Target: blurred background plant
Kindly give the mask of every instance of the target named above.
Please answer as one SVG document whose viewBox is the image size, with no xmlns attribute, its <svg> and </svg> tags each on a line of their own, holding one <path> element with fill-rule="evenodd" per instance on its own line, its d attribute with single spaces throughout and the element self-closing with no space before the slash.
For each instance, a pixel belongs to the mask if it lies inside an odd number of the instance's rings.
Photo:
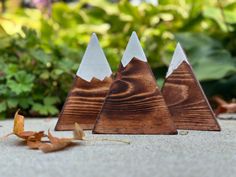
<svg viewBox="0 0 236 177">
<path fill-rule="evenodd" d="M 61 2 L 63 1 L 52 2 L 48 0 L 1 0 L 0 33 L 0 118 L 10 117 L 17 108 L 21 108 L 29 116 L 54 116 L 58 114 L 73 80 L 74 75 L 78 67 L 92 32 L 96 32 L 113 70 L 116 71 L 131 32 L 136 30 L 160 87 L 163 81 L 177 41 L 181 42 L 185 50 L 197 76 L 209 98 L 215 95 L 220 95 L 228 100 L 236 97 L 236 0 L 203 0 L 199 1 L 193 0 L 181 0 L 177 1 L 167 0 L 159 0 L 159 5 L 143 2 L 136 6 L 127 0 L 106 0 L 85 0 Z"/>
</svg>

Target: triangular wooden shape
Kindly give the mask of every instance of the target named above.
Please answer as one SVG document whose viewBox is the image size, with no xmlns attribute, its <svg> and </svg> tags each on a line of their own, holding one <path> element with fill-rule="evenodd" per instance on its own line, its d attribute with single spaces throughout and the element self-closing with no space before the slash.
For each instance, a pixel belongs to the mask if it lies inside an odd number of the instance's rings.
<svg viewBox="0 0 236 177">
<path fill-rule="evenodd" d="M 100 111 L 106 95 L 109 89 L 110 85 L 112 81 L 111 77 L 108 77 L 101 81 L 95 78 L 94 78 L 89 82 L 86 81 L 77 76 L 75 77 L 74 83 L 61 112 L 59 116 L 59 119 L 56 126 L 55 130 L 73 130 L 74 128 L 74 123 L 78 122 L 83 129 L 92 129 L 94 125 L 97 116 Z"/>
<path fill-rule="evenodd" d="M 83 57 L 82 61 L 78 70 L 75 78 L 74 83 L 69 93 L 65 103 L 59 117 L 55 130 L 74 130 L 74 123 L 78 122 L 83 129 L 92 129 L 94 125 L 97 116 L 100 111 L 106 95 L 109 89 L 112 80 L 111 76 L 112 72 L 102 49 L 99 44 L 96 34 L 93 33 L 90 41 Z"/>
<path fill-rule="evenodd" d="M 192 68 L 188 62 L 179 43 L 176 50 L 179 50 L 179 55 L 182 51 L 182 55 L 173 56 L 172 63 L 176 56 L 178 59 L 180 64 L 176 63 L 169 67 L 177 66 L 173 69 L 169 73 L 169 70 L 162 89 L 163 96 L 169 109 L 177 129 L 197 130 L 220 131 L 220 127 L 209 104 L 207 99 L 200 85 L 193 72 Z"/>
<path fill-rule="evenodd" d="M 156 85 L 156 81 L 150 68 L 147 62 L 141 61 L 137 58 L 133 58 L 125 67 L 121 64 L 118 71 L 116 78 L 111 85 L 110 90 L 106 98 L 103 106 L 94 126 L 93 133 L 106 134 L 177 134 L 177 131 L 170 117 L 170 114 L 162 96 Z"/>
</svg>

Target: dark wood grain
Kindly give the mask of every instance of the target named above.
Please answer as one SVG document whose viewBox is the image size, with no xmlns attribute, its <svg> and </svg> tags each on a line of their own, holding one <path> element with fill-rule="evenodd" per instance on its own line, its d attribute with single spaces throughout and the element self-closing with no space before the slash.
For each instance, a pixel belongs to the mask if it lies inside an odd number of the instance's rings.
<svg viewBox="0 0 236 177">
<path fill-rule="evenodd" d="M 112 79 L 110 78 L 106 78 L 102 81 L 98 80 L 99 79 L 94 78 L 89 82 L 86 81 L 77 76 L 75 77 L 74 83 L 70 92 L 69 93 L 62 110 L 59 116 L 59 119 L 55 128 L 55 130 L 73 130 L 74 128 L 74 124 L 75 122 L 79 123 L 82 128 L 85 129 L 92 129 L 94 125 L 97 116 L 100 111 L 106 95 L 108 92 Z"/>
<path fill-rule="evenodd" d="M 139 60 L 135 58 L 125 67 L 120 65 L 116 78 L 111 85 L 110 90 L 106 98 L 103 106 L 101 112 L 98 117 L 94 128 L 92 133 L 109 134 L 176 134 L 177 131 L 170 117 L 170 114 L 162 96 L 156 85 L 156 81 L 148 64 Z"/>
<path fill-rule="evenodd" d="M 220 127 L 216 120 L 213 112 L 203 91 L 192 70 L 191 66 L 184 61 L 170 76 L 166 79 L 162 89 L 162 93 L 171 113 L 176 126 L 179 129 L 199 130 L 220 131 Z"/>
</svg>

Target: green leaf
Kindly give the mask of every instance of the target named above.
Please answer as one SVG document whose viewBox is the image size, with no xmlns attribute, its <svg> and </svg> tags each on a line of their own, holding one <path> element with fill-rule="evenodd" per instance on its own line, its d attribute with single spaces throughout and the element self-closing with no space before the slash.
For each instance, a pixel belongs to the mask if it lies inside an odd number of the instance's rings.
<svg viewBox="0 0 236 177">
<path fill-rule="evenodd" d="M 205 7 L 204 13 L 203 13 L 205 17 L 212 19 L 217 23 L 224 32 L 228 32 L 226 31 L 228 30 L 227 23 L 230 24 L 235 24 L 236 22 L 236 11 L 228 10 L 223 10 L 223 13 L 222 10 L 220 8 L 212 7 L 207 7 L 206 9 Z"/>
<path fill-rule="evenodd" d="M 45 80 L 49 79 L 50 75 L 51 74 L 47 71 L 43 71 L 41 75 L 40 73 L 40 77 L 39 75 L 40 78 Z"/>
<path fill-rule="evenodd" d="M 7 110 L 7 105 L 5 101 L 1 102 L 0 103 L 0 112 L 3 112 Z"/>
<path fill-rule="evenodd" d="M 11 90 L 12 91 L 18 95 L 24 92 L 30 92 L 34 84 L 33 83 L 33 82 L 35 78 L 35 76 L 27 73 L 24 71 L 20 71 L 16 72 L 13 78 L 8 78 L 7 81 L 7 85 Z"/>
<path fill-rule="evenodd" d="M 48 66 L 49 64 L 50 66 L 51 59 L 50 55 L 46 54 L 44 51 L 37 49 L 32 49 L 31 48 L 30 53 L 32 56 L 33 57 L 38 61 L 43 63 L 44 64 Z"/>
<path fill-rule="evenodd" d="M 220 27 L 223 31 L 227 31 L 227 28 L 223 18 L 221 12 L 219 8 L 212 7 L 208 7 L 204 10 L 203 14 L 205 17 L 213 19 Z"/>
<path fill-rule="evenodd" d="M 195 65 L 194 70 L 196 74 L 198 79 L 206 81 L 207 80 L 216 80 L 220 78 L 223 78 L 234 73 L 235 75 L 236 73 L 236 66 L 233 61 L 230 55 L 227 51 L 223 50 L 219 50 L 212 53 L 209 55 L 205 56 L 205 58 L 201 58 L 197 64 Z"/>
<path fill-rule="evenodd" d="M 8 90 L 6 85 L 0 85 L 0 97 L 3 97 L 4 94 L 5 96 L 8 92 Z"/>
<path fill-rule="evenodd" d="M 11 46 L 11 38 L 9 37 L 3 37 L 1 38 L 0 39 L 0 50 L 5 49 Z"/>
<path fill-rule="evenodd" d="M 226 11 L 225 9 L 225 14 L 226 22 L 230 24 L 235 24 L 236 22 L 236 11 L 232 12 L 234 11 Z"/>
<path fill-rule="evenodd" d="M 2 38 L 8 36 L 8 35 L 1 25 L 0 26 L 0 38 Z"/>
<path fill-rule="evenodd" d="M 49 115 L 56 115 L 59 111 L 55 106 L 51 105 L 44 105 L 39 103 L 35 103 L 32 108 L 32 110 L 33 110 L 41 114 L 42 115 L 46 116 Z"/>
<path fill-rule="evenodd" d="M 10 108 L 16 108 L 18 104 L 18 99 L 16 98 L 8 98 L 7 101 L 7 106 Z"/>
<path fill-rule="evenodd" d="M 52 105 L 59 102 L 60 101 L 58 97 L 48 97 L 44 98 L 44 104 L 47 105 Z"/>
<path fill-rule="evenodd" d="M 41 114 L 42 115 L 56 115 L 59 111 L 55 105 L 55 104 L 59 102 L 59 98 L 57 97 L 46 97 L 45 99 L 44 97 L 43 104 L 39 103 L 35 103 L 32 108 L 35 111 Z"/>
<path fill-rule="evenodd" d="M 19 106 L 23 108 L 24 109 L 28 109 L 30 106 L 34 104 L 33 99 L 29 96 L 27 97 L 22 97 L 17 99 L 18 101 Z"/>
</svg>

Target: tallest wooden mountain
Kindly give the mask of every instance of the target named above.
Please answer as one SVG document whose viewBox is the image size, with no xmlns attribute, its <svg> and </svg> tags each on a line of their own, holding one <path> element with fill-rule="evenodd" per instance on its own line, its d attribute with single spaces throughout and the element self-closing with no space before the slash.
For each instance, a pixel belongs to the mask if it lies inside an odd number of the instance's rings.
<svg viewBox="0 0 236 177">
<path fill-rule="evenodd" d="M 163 96 L 166 102 L 173 117 L 175 124 L 178 129 L 203 130 L 219 131 L 220 127 L 216 120 L 215 116 L 201 87 L 193 72 L 193 71 L 180 44 L 178 44 L 174 53 L 169 69 L 167 73 L 165 82 L 162 90 Z"/>
<path fill-rule="evenodd" d="M 136 33 L 133 33 L 126 48 L 126 50 L 124 54 L 116 77 L 111 86 L 101 111 L 98 117 L 94 128 L 93 133 L 101 133 L 124 134 L 176 134 L 177 132 L 173 122 L 170 117 L 170 114 L 158 88 L 157 89 L 156 81 L 149 66 L 145 55 L 138 40 Z"/>
<path fill-rule="evenodd" d="M 55 130 L 73 130 L 75 122 L 79 123 L 83 129 L 92 129 L 94 125 L 97 116 L 101 108 L 112 81 L 111 76 L 112 72 L 106 58 L 104 53 L 95 34 L 93 34 L 83 57 L 75 78 L 74 83 L 69 93 L 62 110 L 59 116 L 59 119 L 56 126 Z"/>
</svg>

